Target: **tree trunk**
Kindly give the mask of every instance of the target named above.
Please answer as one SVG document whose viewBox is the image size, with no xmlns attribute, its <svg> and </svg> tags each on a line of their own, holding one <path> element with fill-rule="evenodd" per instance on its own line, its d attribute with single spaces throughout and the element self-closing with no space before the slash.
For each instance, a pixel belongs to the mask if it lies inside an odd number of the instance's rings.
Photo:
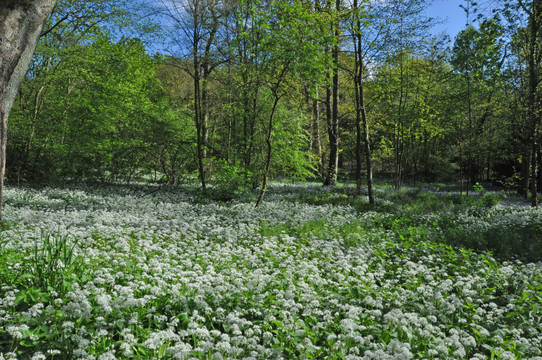
<svg viewBox="0 0 542 360">
<path fill-rule="evenodd" d="M 408 85 L 405 84 L 407 76 L 405 68 L 405 52 L 401 44 L 401 50 L 399 62 L 400 76 L 399 100 L 397 114 L 397 122 L 395 136 L 395 166 L 394 183 L 396 189 L 400 189 L 403 185 L 404 173 L 406 166 L 405 143 L 405 116 L 408 99 Z"/>
<path fill-rule="evenodd" d="M 540 189 L 542 189 L 542 173 L 540 170 L 542 167 L 542 150 L 540 146 L 540 144 L 537 148 L 537 154 L 538 164 L 537 169 L 538 167 L 537 182 L 537 188 L 540 193 Z M 540 137 L 539 140 L 540 142 Z"/>
<path fill-rule="evenodd" d="M 468 152 L 467 156 L 468 164 L 467 169 L 468 167 L 468 182 L 466 190 L 466 194 L 469 195 L 469 191 L 470 187 L 474 184 L 472 160 L 472 112 L 471 93 L 471 89 L 470 72 L 467 78 L 467 90 L 468 112 Z"/>
<path fill-rule="evenodd" d="M 357 188 L 359 194 L 361 187 L 361 168 L 362 158 L 361 160 L 362 135 L 364 140 L 365 150 L 365 158 L 367 175 L 366 176 L 368 191 L 369 204 L 374 205 L 374 198 L 372 186 L 372 168 L 370 143 L 368 122 L 364 94 L 363 71 L 364 64 L 363 57 L 362 46 L 361 23 L 357 16 L 354 42 L 355 52 L 355 79 L 356 111 L 356 129 L 357 133 L 356 154 L 356 166 Z M 354 0 L 354 9 L 358 10 L 358 1 Z"/>
<path fill-rule="evenodd" d="M 538 206 L 537 197 L 537 168 L 538 164 L 537 157 L 538 154 L 537 149 L 537 142 L 533 140 L 531 159 L 531 195 L 531 205 L 532 207 L 536 207 Z M 536 139 L 536 134 L 535 137 Z"/>
<path fill-rule="evenodd" d="M 358 195 L 361 193 L 362 181 L 362 153 L 361 149 L 362 139 L 362 134 L 361 121 L 359 99 L 359 85 L 356 79 L 355 84 L 356 110 L 356 140 L 355 149 L 356 167 L 355 171 L 356 187 L 356 192 Z M 357 77 L 357 73 L 355 76 Z"/>
<path fill-rule="evenodd" d="M 204 193 L 206 192 L 206 181 L 204 165 L 204 138 L 202 122 L 203 119 L 201 99 L 201 83 L 200 76 L 199 63 L 195 60 L 194 60 L 194 117 L 196 128 L 196 140 L 198 163 L 198 169 L 201 186 Z M 195 59 L 197 59 L 197 53 L 195 53 Z"/>
<path fill-rule="evenodd" d="M 531 192 L 531 204 L 534 208 L 538 205 L 537 200 L 537 167 L 538 163 L 537 159 L 539 142 L 537 141 L 539 131 L 540 123 L 538 104 L 540 99 L 538 93 L 538 86 L 542 80 L 540 77 L 540 65 L 542 58 L 542 45 L 539 41 L 540 33 L 540 24 L 542 13 L 542 5 L 539 1 L 532 0 L 530 11 L 523 3 L 520 3 L 529 16 L 529 23 L 528 28 L 530 31 L 528 37 L 529 50 L 527 57 L 529 78 L 528 81 L 528 94 L 527 98 L 528 104 L 528 116 L 531 133 L 531 160 L 530 164 Z"/>
<path fill-rule="evenodd" d="M 365 103 L 364 91 L 363 74 L 363 63 L 361 55 L 361 49 L 360 52 L 360 66 L 359 97 L 361 114 L 363 125 L 363 133 L 365 149 L 366 174 L 366 178 L 368 190 L 368 194 L 369 204 L 374 205 L 375 203 L 373 191 L 372 181 L 372 171 L 371 150 L 370 143 L 369 128 Z M 360 49 L 361 47 L 361 34 L 358 38 Z"/>
<path fill-rule="evenodd" d="M 26 73 L 44 25 L 57 0 L 3 0 L 0 6 L 0 133 L 0 222 L 2 218 L 2 202 L 4 178 L 5 174 L 6 152 L 8 120 L 11 109 Z"/>
<path fill-rule="evenodd" d="M 202 156 L 204 169 L 204 173 L 211 173 L 211 164 L 207 162 L 209 161 L 209 157 L 207 151 L 207 145 L 210 137 L 209 134 L 209 118 L 208 83 L 209 73 L 207 69 L 204 69 L 203 74 L 201 93 L 201 122 L 202 142 L 203 146 L 202 151 Z M 212 133 L 211 136 L 212 139 Z"/>
<path fill-rule="evenodd" d="M 331 106 L 331 114 L 328 113 L 328 131 L 330 151 L 327 174 L 324 185 L 336 185 L 337 183 L 339 152 L 339 130 L 338 107 L 339 67 L 338 69 L 339 49 L 339 40 L 340 30 L 338 24 L 334 24 L 335 31 L 335 35 L 337 43 L 333 46 L 332 54 L 333 62 L 333 67 L 331 99 L 330 100 L 329 91 L 327 95 L 328 99 L 328 108 Z M 336 11 L 339 11 L 340 7 L 340 0 L 336 0 Z M 329 102 L 331 100 L 331 104 Z"/>
<path fill-rule="evenodd" d="M 280 97 L 274 91 L 274 101 L 273 106 L 271 112 L 269 116 L 269 120 L 266 138 L 267 149 L 266 162 L 265 168 L 262 181 L 262 187 L 258 198 L 255 207 L 258 208 L 261 204 L 263 200 L 267 187 L 269 172 L 271 163 L 272 153 L 272 138 L 274 123 L 274 117 L 278 103 L 279 103 Z"/>
<path fill-rule="evenodd" d="M 320 122 L 319 99 L 319 92 L 317 87 L 316 91 L 316 95 L 312 105 L 313 121 L 312 125 L 313 127 L 314 143 L 314 149 L 317 154 L 318 158 L 318 173 L 321 179 L 323 176 L 324 171 L 323 169 L 322 148 L 320 132 Z"/>
<path fill-rule="evenodd" d="M 528 149 L 524 149 L 521 166 L 521 170 L 520 183 L 518 193 L 526 199 L 528 199 L 530 187 L 529 186 L 531 162 L 531 153 Z"/>
</svg>

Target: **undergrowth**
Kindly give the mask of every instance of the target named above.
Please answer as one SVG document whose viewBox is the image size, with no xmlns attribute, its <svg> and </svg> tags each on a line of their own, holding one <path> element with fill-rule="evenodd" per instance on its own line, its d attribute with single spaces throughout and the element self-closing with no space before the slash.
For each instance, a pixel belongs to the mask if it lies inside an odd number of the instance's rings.
<svg viewBox="0 0 542 360">
<path fill-rule="evenodd" d="M 0 359 L 311 359 L 542 359 L 542 273 L 541 264 L 542 215 L 539 209 L 512 204 L 504 194 L 479 191 L 469 196 L 424 189 L 377 189 L 376 205 L 368 205 L 365 193 L 354 197 L 348 188 L 273 184 L 260 208 L 256 209 L 249 196 L 208 198 L 194 189 L 81 188 L 73 189 L 8 189 L 6 196 L 5 222 L 0 230 Z"/>
</svg>

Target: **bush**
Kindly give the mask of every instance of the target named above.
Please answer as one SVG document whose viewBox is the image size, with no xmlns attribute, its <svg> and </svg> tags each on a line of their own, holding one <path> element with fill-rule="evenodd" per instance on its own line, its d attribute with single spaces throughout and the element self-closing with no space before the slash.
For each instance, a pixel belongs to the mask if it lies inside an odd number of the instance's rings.
<svg viewBox="0 0 542 360">
<path fill-rule="evenodd" d="M 213 177 L 212 182 L 213 187 L 209 189 L 207 196 L 216 201 L 232 201 L 248 191 L 253 183 L 253 174 L 248 170 L 242 167 L 238 162 L 230 165 L 226 161 L 222 162 L 218 171 Z"/>
</svg>

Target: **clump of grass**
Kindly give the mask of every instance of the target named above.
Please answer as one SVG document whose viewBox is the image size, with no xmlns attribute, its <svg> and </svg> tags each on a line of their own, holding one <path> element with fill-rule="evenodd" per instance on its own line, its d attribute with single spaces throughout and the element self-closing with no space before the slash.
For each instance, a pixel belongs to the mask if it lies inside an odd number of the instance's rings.
<svg viewBox="0 0 542 360">
<path fill-rule="evenodd" d="M 49 287 L 59 287 L 70 288 L 66 281 L 71 276 L 79 277 L 83 274 L 84 268 L 82 258 L 75 255 L 74 251 L 77 245 L 77 239 L 65 234 L 42 231 L 40 238 L 35 241 L 30 264 L 29 272 L 33 277 L 34 285 L 46 289 Z"/>
<path fill-rule="evenodd" d="M 59 328 L 63 324 L 56 322 L 63 318 L 63 310 L 53 308 L 53 304 L 66 296 L 67 292 L 71 290 L 74 283 L 89 281 L 90 277 L 83 277 L 87 270 L 82 257 L 75 255 L 76 240 L 67 234 L 43 230 L 34 240 L 34 245 L 23 248 L 10 247 L 6 239 L 0 250 L 0 288 L 5 292 L 4 303 L 7 299 L 17 314 L 17 322 L 7 316 L 3 321 L 8 323 L 3 324 L 4 329 L 0 331 L 0 349 L 19 349 L 19 355 L 30 355 L 23 349 L 64 348 L 71 346 L 71 341 L 63 337 Z M 53 351 L 51 355 L 57 353 Z"/>
<path fill-rule="evenodd" d="M 34 239 L 34 244 L 30 251 L 25 256 L 24 266 L 20 266 L 17 271 L 13 283 L 17 284 L 22 290 L 18 292 L 15 302 L 15 306 L 22 310 L 26 309 L 37 301 L 48 303 L 51 291 L 57 293 L 63 294 L 70 290 L 73 282 L 83 280 L 86 268 L 82 257 L 75 255 L 74 251 L 77 245 L 77 241 L 67 234 L 63 234 L 45 231 L 41 231 L 40 236 Z M 14 259 L 10 259 L 12 265 Z"/>
</svg>

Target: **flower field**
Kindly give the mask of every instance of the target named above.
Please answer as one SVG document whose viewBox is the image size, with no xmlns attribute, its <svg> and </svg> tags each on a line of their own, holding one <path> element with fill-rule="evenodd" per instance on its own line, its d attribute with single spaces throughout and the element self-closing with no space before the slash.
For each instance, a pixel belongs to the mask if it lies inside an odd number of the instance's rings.
<svg viewBox="0 0 542 360">
<path fill-rule="evenodd" d="M 8 188 L 5 195 L 5 219 L 0 236 L 0 359 L 458 359 L 542 359 L 542 263 L 517 260 L 524 254 L 537 257 L 542 229 L 542 211 L 484 198 L 472 204 L 448 194 L 427 199 L 407 192 L 393 194 L 380 189 L 374 210 L 361 199 L 351 199 L 341 189 L 273 184 L 261 208 L 256 209 L 251 199 L 222 203 L 205 200 L 192 191 L 123 187 L 50 189 Z"/>
</svg>

